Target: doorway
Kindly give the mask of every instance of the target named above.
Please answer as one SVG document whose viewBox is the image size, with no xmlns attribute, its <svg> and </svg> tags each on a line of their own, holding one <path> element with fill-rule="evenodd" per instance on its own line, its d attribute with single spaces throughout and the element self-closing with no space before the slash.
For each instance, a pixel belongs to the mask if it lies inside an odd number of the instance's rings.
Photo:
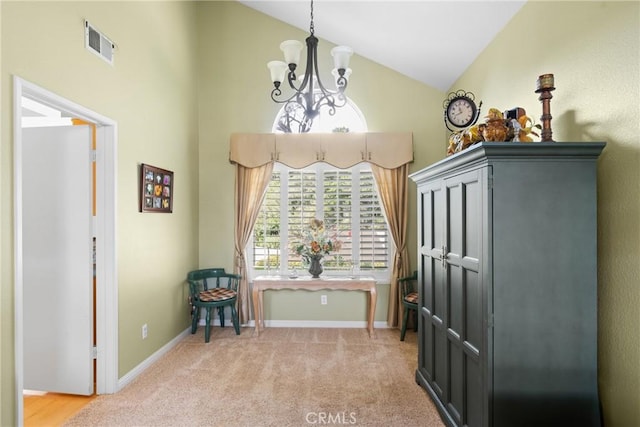
<svg viewBox="0 0 640 427">
<path fill-rule="evenodd" d="M 116 183 L 117 123 L 112 120 L 22 79 L 14 75 L 14 221 L 15 233 L 14 238 L 15 272 L 14 295 L 15 326 L 16 420 L 19 426 L 23 425 L 23 394 L 25 375 L 25 318 L 31 314 L 25 310 L 24 273 L 25 273 L 23 207 L 23 190 L 28 191 L 25 186 L 23 164 L 25 155 L 24 134 L 22 126 L 23 113 L 23 100 L 31 100 L 59 111 L 65 116 L 80 119 L 95 126 L 96 130 L 96 143 L 95 156 L 96 168 L 95 189 L 96 215 L 94 225 L 96 244 L 95 251 L 96 277 L 95 300 L 95 328 L 96 346 L 93 352 L 96 360 L 95 379 L 95 393 L 100 395 L 118 392 L 118 350 L 117 341 L 118 329 L 117 306 L 116 225 Z"/>
</svg>

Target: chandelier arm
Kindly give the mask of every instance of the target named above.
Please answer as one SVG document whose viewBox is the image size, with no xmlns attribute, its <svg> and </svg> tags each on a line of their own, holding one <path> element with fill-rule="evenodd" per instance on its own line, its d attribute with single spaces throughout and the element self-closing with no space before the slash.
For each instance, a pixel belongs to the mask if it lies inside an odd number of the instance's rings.
<svg viewBox="0 0 640 427">
<path fill-rule="evenodd" d="M 306 67 L 305 71 L 304 78 L 298 89 L 296 89 L 300 94 L 309 86 L 308 92 L 313 92 L 313 74 L 314 64 L 317 59 L 315 53 L 317 50 L 318 40 L 312 33 L 307 39 L 306 37 L 307 57 Z"/>
<path fill-rule="evenodd" d="M 305 111 L 305 118 L 313 119 L 319 114 L 319 110 L 314 108 L 314 95 L 310 90 L 302 95 L 303 100 L 304 98 L 304 103 L 301 103 Z"/>
<path fill-rule="evenodd" d="M 276 97 L 281 95 L 281 91 L 278 89 L 273 89 L 271 93 L 271 99 L 275 102 L 279 104 L 284 104 L 292 102 L 294 103 L 298 103 L 299 102 L 293 100 L 296 98 L 301 94 L 297 91 L 290 96 L 289 98 L 285 99 L 277 99 Z"/>
<path fill-rule="evenodd" d="M 291 70 L 287 73 L 287 78 L 289 85 L 294 91 L 298 92 L 301 90 L 302 86 L 299 87 L 301 88 L 297 88 L 294 83 L 297 79 L 297 77 L 295 73 L 295 69 Z"/>
<path fill-rule="evenodd" d="M 342 72 L 336 80 L 336 85 L 340 93 L 343 93 L 347 87 L 348 81 L 344 76 L 344 70 L 340 69 L 339 72 L 342 70 Z"/>
<path fill-rule="evenodd" d="M 282 93 L 278 86 L 273 89 L 271 93 L 271 98 L 274 102 L 279 103 L 281 103 L 282 102 L 275 98 L 279 96 L 282 94 Z"/>
<path fill-rule="evenodd" d="M 328 95 L 334 95 L 340 93 L 339 91 L 332 91 L 327 89 L 323 84 L 321 80 L 319 71 L 318 67 L 317 54 L 317 38 L 316 41 L 316 45 L 313 50 L 313 69 L 315 72 L 318 87 L 325 98 Z M 307 73 L 308 75 L 308 70 Z"/>
<path fill-rule="evenodd" d="M 314 77 L 313 73 L 315 68 L 317 75 L 317 51 L 318 39 L 312 34 L 306 39 L 307 53 L 307 57 L 306 68 L 303 81 L 297 90 L 290 81 L 290 84 L 296 92 L 294 95 L 298 104 L 302 107 L 305 112 L 305 116 L 309 117 L 312 120 L 318 113 L 318 111 L 313 109 L 314 85 Z"/>
<path fill-rule="evenodd" d="M 347 99 L 344 95 L 340 93 L 337 94 L 327 93 L 323 94 L 317 94 L 320 95 L 315 102 L 313 108 L 314 110 L 318 111 L 324 106 L 328 107 L 328 111 L 330 115 L 334 115 L 337 107 L 338 108 L 344 107 L 347 103 Z M 336 99 L 336 94 L 337 96 L 337 102 Z"/>
</svg>

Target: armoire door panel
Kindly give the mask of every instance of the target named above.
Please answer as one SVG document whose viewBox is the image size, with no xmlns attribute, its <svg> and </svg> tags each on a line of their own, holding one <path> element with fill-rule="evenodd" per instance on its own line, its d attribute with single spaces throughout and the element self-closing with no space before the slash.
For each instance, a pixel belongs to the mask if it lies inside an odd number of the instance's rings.
<svg viewBox="0 0 640 427">
<path fill-rule="evenodd" d="M 464 409 L 464 396 L 465 392 L 464 377 L 464 356 L 460 346 L 460 342 L 455 340 L 450 340 L 448 344 L 449 352 L 450 371 L 449 382 L 450 396 L 449 394 L 448 404 L 451 414 L 458 425 L 461 425 L 461 415 Z"/>
<path fill-rule="evenodd" d="M 465 269 L 464 281 L 465 309 L 464 317 L 465 325 L 465 341 L 479 352 L 482 347 L 483 331 L 482 294 L 481 283 L 481 279 L 477 271 L 473 271 Z"/>
<path fill-rule="evenodd" d="M 439 387 L 435 379 L 435 366 L 434 347 L 433 343 L 427 345 L 423 348 L 425 357 L 425 364 L 419 367 L 420 371 L 424 377 L 430 384 L 433 389 L 440 398 L 442 395 L 442 391 Z"/>
<path fill-rule="evenodd" d="M 447 287 L 449 292 L 448 299 L 449 304 L 448 311 L 447 327 L 456 332 L 458 336 L 463 336 L 463 327 L 465 308 L 464 302 L 463 283 L 462 277 L 464 272 L 461 267 L 449 264 L 447 269 L 448 271 L 448 283 Z"/>
<path fill-rule="evenodd" d="M 464 259 L 469 258 L 477 261 L 481 255 L 481 245 L 482 219 L 483 215 L 482 208 L 482 189 L 480 173 L 478 172 L 469 176 L 470 180 L 465 182 L 464 201 L 464 223 L 463 227 L 464 231 Z"/>
<path fill-rule="evenodd" d="M 443 283 L 444 279 L 443 278 L 447 274 L 443 271 L 443 267 L 434 263 L 434 273 L 433 296 L 432 315 L 436 316 L 444 321 L 447 319 L 447 309 L 448 295 L 445 287 Z"/>
<path fill-rule="evenodd" d="M 424 299 L 423 303 L 430 311 L 433 316 L 434 312 L 436 285 L 440 268 L 439 263 L 441 262 L 429 256 L 425 256 L 423 264 L 426 266 L 425 272 L 421 286 L 422 294 Z"/>
<path fill-rule="evenodd" d="M 434 374 L 434 327 L 431 323 L 431 317 L 429 313 L 426 309 L 422 308 L 420 311 L 420 322 L 424 325 L 421 331 L 422 333 L 421 340 L 419 340 L 419 368 L 424 376 L 430 381 L 432 381 Z"/>
<path fill-rule="evenodd" d="M 465 363 L 465 380 L 466 388 L 465 392 L 466 408 L 465 415 L 463 419 L 463 424 L 469 427 L 478 427 L 482 426 L 483 416 L 483 395 L 484 391 L 482 385 L 482 375 L 481 368 L 478 361 L 473 361 L 467 356 Z"/>
<path fill-rule="evenodd" d="M 424 213 L 421 219 L 422 224 L 422 233 L 420 245 L 428 252 L 436 250 L 441 252 L 442 246 L 442 237 L 441 232 L 443 217 L 444 214 L 439 206 L 441 205 L 443 198 L 442 189 L 438 187 L 424 188 L 421 193 L 421 211 Z"/>
<path fill-rule="evenodd" d="M 462 208 L 464 203 L 461 183 L 456 179 L 446 181 L 446 194 L 447 196 L 445 218 L 446 224 L 445 233 L 445 237 L 447 245 L 447 252 L 459 256 L 463 251 L 462 243 L 464 230 L 460 226 L 463 220 L 463 212 Z"/>
<path fill-rule="evenodd" d="M 448 392 L 448 374 L 449 368 L 446 331 L 441 327 L 437 328 L 434 328 L 434 369 L 433 382 L 442 392 L 442 398 L 445 399 Z"/>
<path fill-rule="evenodd" d="M 445 213 L 442 208 L 444 205 L 446 197 L 442 188 L 436 187 L 431 190 L 431 205 L 430 203 L 432 234 L 431 239 L 433 243 L 432 248 L 441 250 L 444 243 L 443 226 L 444 228 L 444 217 Z"/>
</svg>

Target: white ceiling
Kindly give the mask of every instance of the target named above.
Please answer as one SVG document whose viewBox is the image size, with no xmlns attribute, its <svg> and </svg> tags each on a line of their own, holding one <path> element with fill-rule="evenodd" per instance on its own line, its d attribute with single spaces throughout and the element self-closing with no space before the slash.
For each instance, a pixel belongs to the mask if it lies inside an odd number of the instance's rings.
<svg viewBox="0 0 640 427">
<path fill-rule="evenodd" d="M 526 0 L 416 0 L 412 1 L 392 0 L 314 0 L 314 18 L 315 36 L 335 44 L 351 46 L 355 53 L 440 90 L 447 91 L 451 86 L 526 2 Z M 308 32 L 310 21 L 310 1 L 292 0 L 237 0 L 247 6 Z M 282 59 L 278 46 L 274 46 L 274 60 Z M 353 69 L 353 77 L 357 78 L 358 70 Z"/>
</svg>

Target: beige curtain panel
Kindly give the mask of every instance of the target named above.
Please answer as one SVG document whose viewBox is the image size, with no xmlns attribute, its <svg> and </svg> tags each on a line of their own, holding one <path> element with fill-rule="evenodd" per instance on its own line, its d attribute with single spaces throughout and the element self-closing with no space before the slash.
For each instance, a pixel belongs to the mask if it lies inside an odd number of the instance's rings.
<svg viewBox="0 0 640 427">
<path fill-rule="evenodd" d="M 242 275 L 238 290 L 238 308 L 240 323 L 245 324 L 250 320 L 250 300 L 247 269 L 244 250 L 251 236 L 252 231 L 269 183 L 273 169 L 273 161 L 257 167 L 247 168 L 236 164 L 235 199 L 235 252 L 234 273 Z"/>
<path fill-rule="evenodd" d="M 409 163 L 394 169 L 385 169 L 372 164 L 372 172 L 378 187 L 381 201 L 389 227 L 390 232 L 395 245 L 395 251 L 390 286 L 387 320 L 388 325 L 394 327 L 400 324 L 403 311 L 403 306 L 397 279 L 410 275 L 409 253 L 406 244 L 406 233 L 408 222 L 408 185 Z"/>
<path fill-rule="evenodd" d="M 279 162 L 296 169 L 304 168 L 318 162 L 324 162 L 344 170 L 362 162 L 370 163 L 379 190 L 382 203 L 396 249 L 394 253 L 387 321 L 390 326 L 398 326 L 402 307 L 397 282 L 398 277 L 408 276 L 410 271 L 408 252 L 406 246 L 408 164 L 413 161 L 412 133 L 337 133 L 315 134 L 238 134 L 231 135 L 230 152 L 230 161 L 236 164 L 235 205 L 235 255 L 234 270 L 242 275 L 239 290 L 238 308 L 241 323 L 248 323 L 250 307 L 247 269 L 244 252 L 270 179 L 274 163 Z"/>
<path fill-rule="evenodd" d="M 259 134 L 237 133 L 231 135 L 230 150 L 230 161 L 248 168 L 258 167 L 270 162 L 275 161 L 297 169 L 303 168 L 317 162 L 325 162 L 338 168 L 348 168 L 362 162 L 367 162 L 388 169 L 394 169 L 413 161 L 413 147 L 412 132 L 382 133 L 338 133 L 282 134 Z"/>
</svg>

